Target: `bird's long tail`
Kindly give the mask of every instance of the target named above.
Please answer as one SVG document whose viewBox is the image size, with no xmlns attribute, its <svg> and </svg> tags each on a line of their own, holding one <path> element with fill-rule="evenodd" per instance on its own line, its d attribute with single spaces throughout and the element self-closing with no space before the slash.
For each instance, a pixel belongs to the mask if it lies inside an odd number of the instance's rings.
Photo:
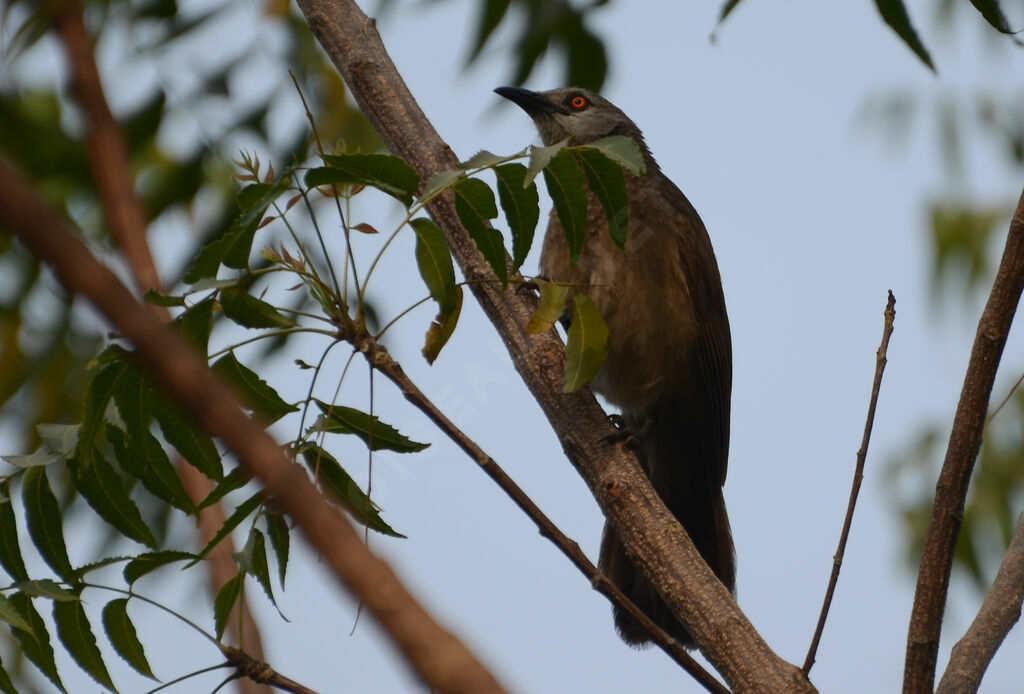
<svg viewBox="0 0 1024 694">
<path fill-rule="evenodd" d="M 639 442 L 638 456 L 661 499 L 684 527 L 707 564 L 730 591 L 735 589 L 735 557 L 729 521 L 722 492 L 721 479 L 724 461 L 709 460 L 707 451 L 701 449 L 702 433 L 695 430 L 693 419 L 683 418 L 671 408 L 661 412 L 656 408 L 647 421 L 627 419 L 627 423 L 646 430 Z M 692 637 L 671 612 L 653 587 L 627 556 L 618 532 L 610 523 L 606 523 L 600 551 L 599 565 L 614 584 L 657 624 L 686 646 L 694 646 Z M 615 624 L 623 640 L 634 646 L 642 646 L 650 642 L 650 635 L 627 614 L 615 607 Z"/>
</svg>

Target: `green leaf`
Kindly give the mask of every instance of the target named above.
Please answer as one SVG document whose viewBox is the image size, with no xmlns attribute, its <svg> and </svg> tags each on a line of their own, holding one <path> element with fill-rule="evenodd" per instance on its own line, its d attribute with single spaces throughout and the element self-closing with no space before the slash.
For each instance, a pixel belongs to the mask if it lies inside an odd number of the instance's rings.
<svg viewBox="0 0 1024 694">
<path fill-rule="evenodd" d="M 265 424 L 269 424 L 289 413 L 297 411 L 297 407 L 286 402 L 264 381 L 254 372 L 239 362 L 232 351 L 215 362 L 212 368 L 236 393 L 245 405 L 250 408 Z"/>
<path fill-rule="evenodd" d="M 520 163 L 511 163 L 495 167 L 499 200 L 512 235 L 513 259 L 513 273 L 519 270 L 531 247 L 539 217 L 538 191 L 534 181 L 526 182 L 527 168 Z"/>
<path fill-rule="evenodd" d="M 584 175 L 572 154 L 566 151 L 561 151 L 553 157 L 548 165 L 543 171 L 546 186 L 566 235 L 570 253 L 570 264 L 574 266 L 581 252 L 586 238 L 587 228 L 587 213 L 588 201 Z"/>
<path fill-rule="evenodd" d="M 276 602 L 271 585 L 264 536 L 258 528 L 252 528 L 248 540 L 242 550 L 234 555 L 241 568 L 246 572 L 254 576 L 263 589 L 270 601 L 276 606 Z"/>
<path fill-rule="evenodd" d="M 1011 35 L 1016 33 L 1011 27 L 997 0 L 970 0 L 974 6 L 983 16 L 989 24 L 1000 32 L 1006 34 Z M 1019 45 L 1022 43 L 1014 37 L 1014 41 Z"/>
<path fill-rule="evenodd" d="M 521 155 L 503 156 L 497 155 L 485 150 L 481 150 L 464 162 L 460 162 L 459 166 L 463 169 L 482 169 L 491 168 L 508 160 L 516 158 Z"/>
<path fill-rule="evenodd" d="M 125 579 L 128 584 L 132 584 L 144 576 L 170 563 L 197 559 L 196 555 L 190 552 L 171 550 L 166 550 L 142 554 L 129 562 L 126 566 L 123 573 Z"/>
<path fill-rule="evenodd" d="M 0 664 L 0 692 L 7 694 L 19 694 L 6 670 Z"/>
<path fill-rule="evenodd" d="M 98 515 L 124 536 L 151 547 L 155 547 L 157 542 L 151 531 L 142 518 L 140 511 L 125 489 L 121 477 L 97 449 L 93 452 L 91 465 L 84 465 L 76 460 L 69 463 L 72 483 Z"/>
<path fill-rule="evenodd" d="M 23 455 L 6 455 L 0 456 L 4 461 L 16 467 L 24 469 L 32 467 L 43 467 L 62 460 L 62 456 L 58 453 L 41 447 L 31 454 Z"/>
<path fill-rule="evenodd" d="M 548 330 L 565 315 L 567 309 L 570 287 L 568 286 L 535 279 L 534 281 L 539 287 L 541 296 L 539 306 L 530 319 L 526 327 L 527 333 L 538 334 Z"/>
<path fill-rule="evenodd" d="M 241 212 L 226 232 L 203 247 L 183 277 L 183 281 L 191 284 L 205 278 L 215 277 L 221 263 L 230 268 L 242 269 L 247 267 L 254 235 L 257 230 L 267 208 L 290 187 L 290 179 L 285 176 L 273 183 L 254 183 L 242 189 L 236 198 Z"/>
<path fill-rule="evenodd" d="M 528 171 L 524 181 L 524 187 L 533 181 L 550 163 L 554 157 L 567 147 L 569 140 L 568 138 L 552 145 L 544 147 L 534 146 L 530 148 L 530 153 Z"/>
<path fill-rule="evenodd" d="M 28 622 L 16 608 L 12 602 L 5 596 L 0 593 L 0 619 L 12 626 L 27 632 L 32 632 L 32 627 Z"/>
<path fill-rule="evenodd" d="M 57 629 L 58 636 L 76 662 L 94 679 L 111 691 L 117 691 L 110 677 L 90 626 L 81 601 L 54 602 L 53 614 Z"/>
<path fill-rule="evenodd" d="M 213 299 L 206 299 L 190 307 L 172 322 L 172 327 L 176 327 L 183 338 L 196 349 L 199 354 L 205 356 L 208 351 L 208 344 L 210 333 L 212 329 L 212 320 L 214 304 Z"/>
<path fill-rule="evenodd" d="M 36 428 L 38 435 L 44 444 L 63 458 L 69 458 L 77 448 L 80 426 L 76 424 L 71 425 L 52 423 L 40 423 Z"/>
<path fill-rule="evenodd" d="M 629 204 L 625 176 L 621 167 L 597 151 L 584 149 L 578 153 L 580 163 L 586 175 L 590 189 L 599 200 L 605 212 L 608 228 L 612 238 L 619 247 L 624 249 L 628 230 L 628 222 Z"/>
<path fill-rule="evenodd" d="M 74 577 L 74 572 L 67 554 L 62 528 L 62 518 L 59 505 L 51 489 L 46 473 L 46 468 L 34 467 L 26 470 L 23 476 L 23 485 L 22 494 L 30 537 L 44 559 L 60 577 L 71 582 Z"/>
<path fill-rule="evenodd" d="M 96 369 L 86 390 L 83 406 L 81 425 L 75 455 L 83 466 L 90 466 L 97 443 L 98 435 L 105 425 L 107 409 L 121 380 L 132 375 L 138 379 L 138 370 L 129 359 L 125 358 L 104 364 Z"/>
<path fill-rule="evenodd" d="M 412 441 L 390 425 L 381 422 L 377 416 L 372 416 L 356 409 L 339 405 L 333 405 L 317 399 L 313 399 L 324 415 L 316 429 L 329 433 L 353 434 L 361 438 L 373 450 L 389 450 L 401 453 L 417 452 L 426 448 L 431 444 Z"/>
<path fill-rule="evenodd" d="M 239 571 L 236 575 L 227 581 L 218 592 L 215 598 L 214 610 L 216 638 L 221 640 L 233 607 L 241 595 L 245 576 L 244 572 Z"/>
<path fill-rule="evenodd" d="M 0 488 L 9 499 L 0 504 L 0 563 L 11 578 L 17 581 L 26 581 L 30 579 L 22 557 L 18 536 L 18 529 L 12 503 L 9 498 L 10 488 L 10 482 L 6 481 Z"/>
<path fill-rule="evenodd" d="M 476 59 L 487 42 L 506 14 L 510 4 L 510 0 L 485 0 L 482 4 L 482 8 L 472 49 L 466 61 L 467 65 L 471 63 Z"/>
<path fill-rule="evenodd" d="M 435 319 L 428 328 L 422 353 L 429 364 L 433 364 L 442 349 L 452 335 L 460 317 L 463 299 L 463 289 L 456 285 L 456 302 L 454 310 L 449 313 L 439 313 Z"/>
<path fill-rule="evenodd" d="M 452 259 L 448 246 L 440 229 L 428 218 L 418 218 L 410 222 L 417 236 L 415 253 L 419 271 L 432 297 L 438 304 L 442 313 L 449 313 L 454 310 L 456 302 L 456 283 Z"/>
<path fill-rule="evenodd" d="M 155 680 L 157 680 L 146 657 L 143 645 L 138 638 L 136 630 L 127 612 L 128 598 L 114 599 L 105 606 L 102 615 L 103 625 L 108 638 L 118 654 L 133 668 L 142 675 Z"/>
<path fill-rule="evenodd" d="M 308 187 L 333 184 L 361 184 L 373 187 L 399 200 L 407 207 L 412 206 L 414 194 L 419 185 L 419 177 L 411 166 L 399 157 L 381 154 L 349 154 L 345 155 L 326 155 L 324 159 L 327 166 L 308 170 L 304 181 Z"/>
<path fill-rule="evenodd" d="M 607 325 L 593 301 L 585 294 L 577 292 L 574 296 L 574 313 L 568 333 L 566 352 L 565 382 L 563 392 L 573 392 L 590 382 L 606 359 L 608 352 L 607 338 L 608 334 Z"/>
<path fill-rule="evenodd" d="M 263 504 L 265 498 L 263 492 L 258 491 L 236 508 L 234 512 L 227 518 L 223 525 L 213 538 L 206 545 L 196 558 L 191 561 L 185 568 L 192 566 L 200 560 L 208 556 L 211 551 L 218 545 L 243 521 L 247 518 Z"/>
<path fill-rule="evenodd" d="M 465 172 L 458 170 L 448 170 L 436 174 L 430 178 L 419 197 L 421 201 L 428 200 L 444 189 L 449 187 L 457 181 L 465 177 Z"/>
<path fill-rule="evenodd" d="M 454 187 L 456 211 L 461 222 L 504 287 L 507 283 L 506 255 L 503 240 L 499 231 L 489 227 L 489 220 L 497 217 L 498 213 L 493 193 L 489 187 L 482 181 L 470 178 L 461 181 Z"/>
<path fill-rule="evenodd" d="M 271 544 L 277 560 L 280 585 L 284 588 L 290 549 L 290 533 L 286 520 L 282 514 L 268 510 L 264 515 Z"/>
<path fill-rule="evenodd" d="M 883 19 L 928 68 L 935 72 L 936 70 L 929 53 L 912 25 L 908 14 L 902 0 L 875 0 L 876 5 Z"/>
<path fill-rule="evenodd" d="M 28 596 L 19 592 L 11 596 L 10 601 L 32 627 L 31 631 L 25 631 L 11 626 L 11 631 L 20 646 L 20 651 L 39 668 L 42 673 L 62 692 L 66 692 L 58 673 L 54 658 L 54 654 L 44 622 L 33 606 Z"/>
<path fill-rule="evenodd" d="M 572 148 L 579 151 L 596 150 L 635 176 L 639 176 L 645 173 L 646 165 L 642 151 L 638 142 L 631 137 L 618 135 L 612 135 L 590 143 Z"/>
<path fill-rule="evenodd" d="M 198 510 L 202 510 L 218 502 L 229 493 L 242 487 L 250 481 L 251 477 L 239 466 L 238 466 L 220 480 L 214 488 L 198 505 Z"/>
<path fill-rule="evenodd" d="M 18 591 L 28 596 L 46 598 L 55 601 L 76 601 L 80 599 L 76 594 L 64 588 L 55 581 L 48 579 L 38 579 L 40 580 L 20 581 L 15 583 L 14 586 Z"/>
<path fill-rule="evenodd" d="M 154 289 L 149 289 L 144 293 L 144 297 L 147 302 L 153 305 L 167 307 L 181 307 L 185 306 L 185 297 L 166 295 Z"/>
<path fill-rule="evenodd" d="M 224 314 L 234 322 L 246 328 L 286 328 L 296 326 L 295 321 L 279 312 L 270 304 L 250 295 L 239 287 L 233 287 L 222 290 L 220 300 Z"/>
<path fill-rule="evenodd" d="M 321 488 L 329 492 L 335 500 L 341 503 L 357 521 L 373 530 L 389 536 L 403 538 L 406 537 L 392 528 L 380 517 L 379 508 L 359 487 L 343 468 L 338 461 L 325 450 L 311 443 L 305 443 L 300 447 L 299 452 Z"/>
<path fill-rule="evenodd" d="M 724 21 L 740 2 L 740 0 L 726 0 L 722 6 L 719 13 L 718 24 L 720 24 Z"/>
<path fill-rule="evenodd" d="M 191 418 L 165 397 L 158 396 L 151 399 L 152 414 L 158 423 L 165 439 L 176 449 L 183 459 L 211 480 L 218 480 L 224 475 L 221 458 L 212 440 L 195 426 Z"/>
</svg>

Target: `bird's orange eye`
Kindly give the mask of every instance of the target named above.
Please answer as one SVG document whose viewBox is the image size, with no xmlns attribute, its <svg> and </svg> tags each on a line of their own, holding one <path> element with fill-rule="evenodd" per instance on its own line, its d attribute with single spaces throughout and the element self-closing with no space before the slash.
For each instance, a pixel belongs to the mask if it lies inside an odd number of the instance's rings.
<svg viewBox="0 0 1024 694">
<path fill-rule="evenodd" d="M 576 95 L 570 99 L 569 104 L 573 109 L 577 110 L 581 110 L 588 106 L 589 102 L 584 96 L 580 95 Z"/>
</svg>

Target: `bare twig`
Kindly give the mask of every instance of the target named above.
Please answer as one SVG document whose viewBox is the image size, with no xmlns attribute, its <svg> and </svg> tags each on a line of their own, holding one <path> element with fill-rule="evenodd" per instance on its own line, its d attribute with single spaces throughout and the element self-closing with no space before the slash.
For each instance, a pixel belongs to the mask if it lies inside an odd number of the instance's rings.
<svg viewBox="0 0 1024 694">
<path fill-rule="evenodd" d="M 141 291 L 161 290 L 158 273 L 146 237 L 147 221 L 143 206 L 136 194 L 128 152 L 120 127 L 112 113 L 104 93 L 90 38 L 85 25 L 81 7 L 77 0 L 54 0 L 54 20 L 66 51 L 74 96 L 86 115 L 87 154 L 111 233 L 127 261 L 137 288 Z M 256 622 L 244 599 L 235 604 L 228 623 L 234 639 L 258 659 L 264 658 L 261 636 Z M 211 551 L 208 564 L 208 584 L 211 595 L 216 595 L 222 586 L 235 575 L 238 567 L 233 557 L 236 550 L 233 540 L 229 535 Z M 215 484 L 192 466 L 179 459 L 176 468 L 189 495 L 197 504 L 211 492 Z M 205 546 L 223 526 L 225 515 L 222 504 L 217 502 L 199 511 L 200 546 Z M 250 681 L 242 681 L 239 686 L 245 694 L 264 694 L 267 689 Z M 164 322 L 171 320 L 167 309 L 148 303 L 149 310 Z"/>
<path fill-rule="evenodd" d="M 978 613 L 962 639 L 953 648 L 949 662 L 935 694 L 969 694 L 977 691 L 983 676 L 993 656 L 1004 640 L 1009 631 L 1020 618 L 1024 599 L 1024 513 L 1018 519 L 1017 528 L 992 585 L 986 594 Z"/>
<path fill-rule="evenodd" d="M 295 681 L 277 672 L 267 664 L 253 657 L 241 650 L 223 645 L 222 650 L 228 663 L 236 669 L 236 677 L 261 684 L 267 685 L 294 694 L 317 694 L 314 690 L 310 689 Z"/>
<path fill-rule="evenodd" d="M 109 319 L 117 331 L 137 348 L 134 354 L 158 384 L 210 434 L 220 438 L 233 450 L 246 472 L 260 479 L 273 504 L 292 517 L 333 572 L 367 607 L 422 679 L 437 691 L 454 694 L 496 694 L 505 690 L 457 638 L 441 627 L 408 592 L 388 565 L 363 546 L 360 536 L 340 512 L 324 500 L 301 467 L 292 463 L 262 426 L 245 415 L 234 395 L 179 336 L 158 322 L 107 269 L 96 260 L 57 214 L 41 202 L 28 185 L 0 160 L 0 225 L 12 231 L 33 254 L 51 264 L 58 278 L 71 291 L 86 297 Z"/>
<path fill-rule="evenodd" d="M 739 691 L 815 691 L 797 667 L 779 658 L 762 639 L 728 592 L 703 561 L 684 529 L 665 507 L 631 452 L 623 446 L 606 443 L 616 432 L 592 394 L 585 389 L 564 395 L 564 348 L 554 331 L 532 336 L 524 329 L 537 302 L 529 292 L 514 290 L 506 293 L 458 220 L 451 193 L 439 196 L 427 205 L 429 213 L 442 230 L 469 286 L 506 345 L 514 365 L 546 415 L 571 463 L 577 468 L 603 510 L 617 528 L 631 558 L 689 630 L 704 653 L 733 688 Z M 386 51 L 373 23 L 352 0 L 297 0 L 309 26 L 336 66 L 359 104 L 390 152 L 405 159 L 425 182 L 440 172 L 457 169 L 457 158 L 432 127 L 408 89 Z"/>
<path fill-rule="evenodd" d="M 876 366 L 873 383 L 861 446 L 857 453 L 854 476 L 848 506 L 824 600 L 815 631 L 802 669 L 804 674 L 808 675 L 813 665 L 837 583 L 852 523 L 853 516 L 862 480 L 882 378 L 887 361 L 887 347 L 894 328 L 895 308 L 895 299 L 893 293 L 889 291 L 884 317 L 883 337 L 876 354 Z"/>
<path fill-rule="evenodd" d="M 587 557 L 576 542 L 564 534 L 503 469 L 469 437 L 447 418 L 407 375 L 399 363 L 392 358 L 385 348 L 370 336 L 360 336 L 354 344 L 374 366 L 397 386 L 407 400 L 420 410 L 473 460 L 478 463 L 483 470 L 537 526 L 542 536 L 547 538 L 590 580 L 592 587 L 625 611 L 651 634 L 658 646 L 692 676 L 708 691 L 717 694 L 728 694 L 728 690 L 690 656 L 680 644 L 634 605 Z"/>
<path fill-rule="evenodd" d="M 1022 194 L 1010 226 L 1002 258 L 988 299 L 980 320 L 951 432 L 945 459 L 936 487 L 936 493 L 923 550 L 908 634 L 903 690 L 904 694 L 930 694 L 933 689 L 942 620 L 955 547 L 962 521 L 965 502 L 972 470 L 980 449 L 987 408 L 997 369 L 1024 284 L 1024 194 Z"/>
</svg>

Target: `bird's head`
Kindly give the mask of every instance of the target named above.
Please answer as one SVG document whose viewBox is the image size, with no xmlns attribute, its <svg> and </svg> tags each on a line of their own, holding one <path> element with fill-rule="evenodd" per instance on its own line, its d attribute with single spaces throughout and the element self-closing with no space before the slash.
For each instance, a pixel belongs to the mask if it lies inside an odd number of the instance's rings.
<svg viewBox="0 0 1024 694">
<path fill-rule="evenodd" d="M 493 91 L 521 107 L 533 120 L 545 145 L 552 145 L 572 135 L 576 144 L 586 144 L 611 135 L 623 135 L 631 137 L 643 143 L 641 131 L 621 110 L 599 95 L 583 89 L 570 87 L 538 92 L 516 87 L 499 87 Z"/>
</svg>

